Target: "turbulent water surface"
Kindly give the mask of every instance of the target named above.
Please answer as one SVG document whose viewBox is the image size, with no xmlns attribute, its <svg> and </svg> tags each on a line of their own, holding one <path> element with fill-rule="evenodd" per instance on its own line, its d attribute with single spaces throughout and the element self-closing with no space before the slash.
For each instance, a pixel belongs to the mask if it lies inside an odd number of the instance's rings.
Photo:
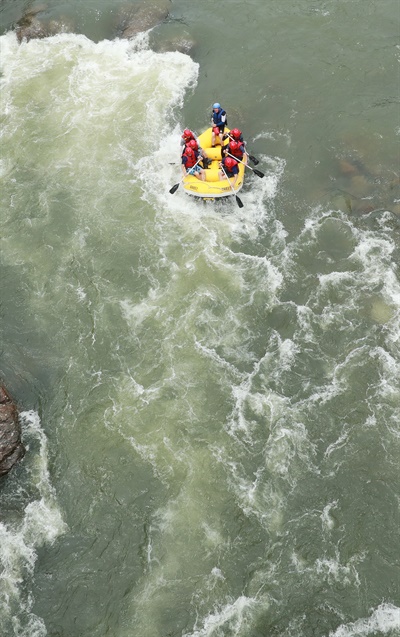
<svg viewBox="0 0 400 637">
<path fill-rule="evenodd" d="M 169 20 L 131 41 L 116 38 L 119 6 L 114 2 L 49 1 L 42 15 L 74 25 L 73 32 L 18 44 L 14 25 L 34 3 L 6 0 L 1 3 L 1 313 L 2 376 L 20 405 L 26 458 L 0 485 L 0 635 L 20 637 L 396 637 L 400 635 L 399 513 L 400 391 L 400 286 L 398 278 L 400 224 L 399 153 L 399 0 L 269 0 L 171 1 Z M 179 139 L 182 126 L 204 131 L 215 99 L 228 110 L 229 124 L 241 127 L 264 178 L 250 172 L 240 196 L 243 209 L 232 199 L 211 205 L 168 190 L 180 180 Z M 158 51 L 176 37 L 194 42 L 190 54 Z"/>
</svg>

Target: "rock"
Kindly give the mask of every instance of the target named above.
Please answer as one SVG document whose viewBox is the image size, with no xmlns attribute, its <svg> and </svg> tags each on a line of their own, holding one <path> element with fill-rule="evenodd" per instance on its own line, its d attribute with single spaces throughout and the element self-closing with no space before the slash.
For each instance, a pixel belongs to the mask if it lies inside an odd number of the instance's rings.
<svg viewBox="0 0 400 637">
<path fill-rule="evenodd" d="M 32 39 L 38 39 L 42 38 L 47 37 L 47 33 L 45 27 L 41 22 L 41 21 L 34 17 L 28 23 L 25 24 L 26 20 L 24 19 L 22 24 L 18 24 L 16 31 L 17 39 L 20 44 L 23 40 L 29 41 Z"/>
<path fill-rule="evenodd" d="M 193 39 L 187 36 L 178 36 L 173 38 L 165 40 L 161 42 L 156 42 L 153 48 L 157 52 L 161 53 L 178 51 L 182 53 L 189 54 L 193 51 L 197 44 Z"/>
<path fill-rule="evenodd" d="M 53 19 L 46 23 L 47 30 L 48 32 L 48 36 L 52 36 L 61 33 L 76 33 L 76 26 L 71 17 L 61 16 L 57 19 Z"/>
<path fill-rule="evenodd" d="M 368 214 L 373 211 L 377 209 L 377 206 L 373 205 L 374 204 L 369 201 L 360 201 L 355 200 L 352 205 L 352 212 L 353 212 L 357 214 Z"/>
<path fill-rule="evenodd" d="M 137 10 L 131 5 L 124 7 L 122 14 L 122 20 L 118 27 L 118 31 L 121 37 L 125 39 L 129 39 L 141 32 L 149 30 L 162 22 L 168 17 L 170 8 L 170 0 L 145 0 L 141 6 Z"/>
<path fill-rule="evenodd" d="M 360 174 L 361 175 L 355 175 L 351 178 L 350 183 L 348 187 L 349 192 L 355 197 L 361 198 L 366 197 L 372 195 L 375 191 L 374 184 L 371 183 L 365 176 Z"/>
<path fill-rule="evenodd" d="M 42 5 L 37 5 L 33 7 L 23 15 L 23 17 L 18 21 L 18 25 L 23 26 L 28 26 L 31 22 L 34 17 L 40 13 L 47 11 L 49 5 L 45 4 L 40 4 Z"/>
<path fill-rule="evenodd" d="M 46 20 L 37 16 L 47 9 L 44 5 L 41 7 L 37 7 L 35 11 L 31 11 L 23 16 L 17 24 L 16 31 L 17 38 L 20 43 L 24 40 L 28 41 L 32 39 L 39 39 L 56 35 L 59 33 L 69 33 L 74 32 L 75 25 L 71 19 L 63 16 L 57 19 Z"/>
<path fill-rule="evenodd" d="M 18 418 L 18 411 L 11 397 L 3 385 L 0 385 L 0 476 L 7 474 L 17 461 L 23 457 L 25 453 L 25 449 L 21 441 L 21 430 Z"/>
<path fill-rule="evenodd" d="M 390 189 L 393 189 L 399 186 L 400 184 L 400 177 L 398 176 L 395 177 L 395 178 L 391 180 L 389 186 L 390 184 Z"/>
<path fill-rule="evenodd" d="M 357 166 L 352 162 L 347 160 L 341 159 L 339 162 L 339 171 L 341 175 L 348 176 L 359 175 L 360 173 L 358 166 Z"/>
</svg>

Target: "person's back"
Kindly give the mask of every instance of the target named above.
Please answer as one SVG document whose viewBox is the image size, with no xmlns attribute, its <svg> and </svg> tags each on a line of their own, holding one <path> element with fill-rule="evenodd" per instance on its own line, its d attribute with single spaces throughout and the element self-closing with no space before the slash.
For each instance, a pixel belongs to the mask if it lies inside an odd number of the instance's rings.
<svg viewBox="0 0 400 637">
<path fill-rule="evenodd" d="M 182 154 L 184 153 L 186 147 L 190 141 L 194 141 L 197 143 L 199 152 L 202 155 L 204 168 L 208 168 L 208 167 L 211 162 L 208 158 L 207 154 L 201 147 L 198 139 L 195 133 L 189 129 L 185 129 L 182 134 L 180 144 L 181 144 Z"/>
<path fill-rule="evenodd" d="M 184 176 L 188 175 L 192 175 L 199 179 L 203 181 L 205 180 L 205 174 L 203 169 L 199 165 L 199 161 L 201 160 L 202 156 L 197 143 L 196 140 L 190 140 L 186 146 L 184 151 L 182 155 L 182 171 Z"/>
</svg>

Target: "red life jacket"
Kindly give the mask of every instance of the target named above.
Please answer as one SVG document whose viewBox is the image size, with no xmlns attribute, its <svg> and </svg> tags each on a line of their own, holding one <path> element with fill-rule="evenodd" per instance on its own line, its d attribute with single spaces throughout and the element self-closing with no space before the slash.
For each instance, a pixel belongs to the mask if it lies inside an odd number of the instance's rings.
<svg viewBox="0 0 400 637">
<path fill-rule="evenodd" d="M 189 169 L 193 167 L 197 162 L 197 156 L 195 152 L 188 146 L 186 146 L 183 156 L 187 158 L 187 160 L 185 164 L 186 169 Z"/>
<path fill-rule="evenodd" d="M 225 157 L 222 162 L 222 165 L 226 172 L 230 174 L 234 174 L 233 171 L 234 168 L 238 166 L 238 165 L 237 161 L 236 161 L 231 158 L 229 158 Z M 232 165 L 230 166 L 228 166 L 226 162 L 227 160 L 228 159 L 232 159 Z"/>
<path fill-rule="evenodd" d="M 228 150 L 229 154 L 240 160 L 244 159 L 243 158 L 243 152 L 242 152 L 239 147 L 236 151 L 232 150 L 230 143 L 228 146 Z M 240 145 L 242 145 L 241 143 Z"/>
</svg>

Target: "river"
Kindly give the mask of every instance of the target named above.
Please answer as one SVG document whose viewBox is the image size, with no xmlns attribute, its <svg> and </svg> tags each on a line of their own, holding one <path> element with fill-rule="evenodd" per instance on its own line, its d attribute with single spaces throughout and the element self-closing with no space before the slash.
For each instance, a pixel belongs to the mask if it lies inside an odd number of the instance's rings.
<svg viewBox="0 0 400 637">
<path fill-rule="evenodd" d="M 116 38 L 116 1 L 48 0 L 43 15 L 75 25 L 72 32 L 18 44 L 14 25 L 34 2 L 3 0 L 0 7 L 1 96 L 1 376 L 20 405 L 26 457 L 0 485 L 0 635 L 17 637 L 396 637 L 400 635 L 399 507 L 400 485 L 400 335 L 399 36 L 399 0 L 269 0 L 171 1 L 169 19 L 131 41 Z M 264 177 L 248 172 L 239 208 L 234 200 L 203 203 L 171 188 L 180 179 L 179 140 L 184 126 L 201 132 L 208 127 L 212 102 L 221 101 L 231 125 L 240 127 Z M 160 50 L 174 37 L 192 41 L 191 54 Z"/>
</svg>

